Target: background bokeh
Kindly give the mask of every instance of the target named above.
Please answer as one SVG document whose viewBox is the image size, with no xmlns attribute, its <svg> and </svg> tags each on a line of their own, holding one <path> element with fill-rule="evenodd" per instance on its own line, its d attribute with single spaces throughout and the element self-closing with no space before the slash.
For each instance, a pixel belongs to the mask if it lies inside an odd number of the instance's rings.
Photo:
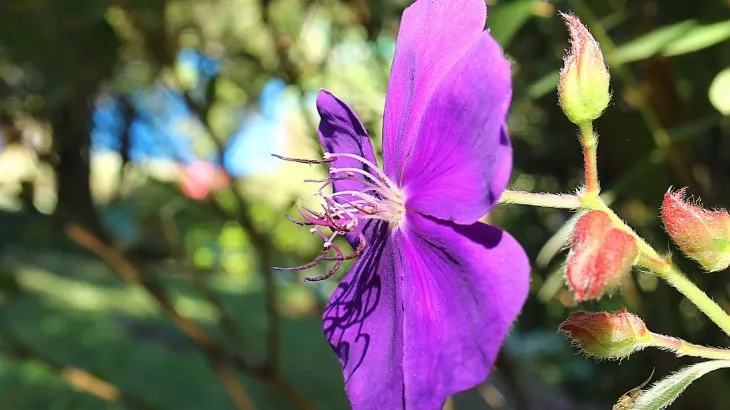
<svg viewBox="0 0 730 410">
<path fill-rule="evenodd" d="M 304 284 L 303 275 L 323 274 L 322 266 L 303 273 L 271 271 L 270 267 L 304 264 L 318 253 L 322 243 L 284 218 L 297 202 L 310 202 L 313 191 L 300 180 L 324 173 L 320 168 L 279 162 L 269 154 L 317 158 L 315 93 L 327 87 L 355 108 L 372 136 L 379 140 L 385 88 L 404 0 L 2 0 L 0 8 L 0 409 L 223 409 L 347 409 L 338 364 L 322 337 L 319 314 L 337 280 Z M 570 192 L 581 183 L 581 158 L 574 130 L 558 109 L 555 87 L 562 56 L 568 45 L 567 32 L 557 12 L 573 10 L 601 41 L 612 75 L 613 103 L 596 125 L 600 135 L 599 166 L 606 197 L 619 214 L 660 250 L 674 251 L 661 228 L 657 209 L 668 186 L 686 186 L 709 206 L 730 206 L 730 1 L 592 0 L 491 0 L 488 25 L 513 62 L 514 96 L 509 125 L 516 154 L 511 187 L 531 191 Z M 532 293 L 487 383 L 448 402 L 448 409 L 603 409 L 652 373 L 663 376 L 691 361 L 650 349 L 620 363 L 594 363 L 581 357 L 555 328 L 574 309 L 615 309 L 625 306 L 643 317 L 652 330 L 720 347 L 729 340 L 674 290 L 639 272 L 625 282 L 622 295 L 577 307 L 561 281 L 568 212 L 500 205 L 489 217 L 520 240 L 533 260 Z M 730 374 L 719 370 L 689 388 L 674 409 L 728 409 Z M 722 306 L 730 308 L 729 273 L 706 274 L 674 252 L 682 267 Z"/>
</svg>

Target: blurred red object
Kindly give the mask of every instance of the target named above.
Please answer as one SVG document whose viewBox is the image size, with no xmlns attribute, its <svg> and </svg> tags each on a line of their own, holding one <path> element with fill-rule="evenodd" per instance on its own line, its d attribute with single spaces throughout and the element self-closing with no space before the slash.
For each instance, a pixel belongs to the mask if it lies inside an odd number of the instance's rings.
<svg viewBox="0 0 730 410">
<path fill-rule="evenodd" d="M 189 164 L 181 170 L 180 176 L 181 190 L 183 194 L 192 199 L 197 200 L 202 200 L 208 197 L 211 192 L 215 192 L 227 188 L 230 184 L 230 178 L 224 169 L 207 161 L 198 160 Z"/>
</svg>

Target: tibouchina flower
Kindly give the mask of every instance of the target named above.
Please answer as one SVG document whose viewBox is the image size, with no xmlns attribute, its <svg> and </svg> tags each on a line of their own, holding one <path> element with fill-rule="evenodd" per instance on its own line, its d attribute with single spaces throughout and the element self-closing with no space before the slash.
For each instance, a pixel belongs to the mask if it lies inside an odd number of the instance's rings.
<svg viewBox="0 0 730 410">
<path fill-rule="evenodd" d="M 508 233 L 477 221 L 494 206 L 508 181 L 512 164 L 510 143 L 504 127 L 511 96 L 510 67 L 492 36 L 484 31 L 486 8 L 484 0 L 417 0 L 403 15 L 386 99 L 383 135 L 383 170 L 378 168 L 369 137 L 352 109 L 324 90 L 316 100 L 321 119 L 319 134 L 330 173 L 318 193 L 324 200 L 323 211 L 302 211 L 310 230 L 325 240 L 323 253 L 311 263 L 294 269 L 304 269 L 323 261 L 335 261 L 335 267 L 326 275 L 308 280 L 329 278 L 345 259 L 356 259 L 327 304 L 323 318 L 324 334 L 341 361 L 348 396 L 354 410 L 440 410 L 448 396 L 483 383 L 489 374 L 501 344 L 528 295 L 529 263 L 521 246 Z M 348 254 L 333 242 L 336 236 L 345 236 L 355 251 Z"/>
</svg>

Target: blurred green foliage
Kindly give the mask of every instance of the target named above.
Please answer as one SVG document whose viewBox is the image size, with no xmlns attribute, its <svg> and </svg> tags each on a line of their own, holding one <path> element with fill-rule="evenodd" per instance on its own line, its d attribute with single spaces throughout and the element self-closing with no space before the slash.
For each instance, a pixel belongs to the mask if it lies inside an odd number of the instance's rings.
<svg viewBox="0 0 730 410">
<path fill-rule="evenodd" d="M 287 166 L 234 180 L 230 190 L 219 191 L 200 202 L 181 194 L 177 178 L 129 161 L 122 142 L 121 166 L 108 170 L 89 159 L 91 115 L 100 98 L 130 99 L 138 92 L 161 87 L 186 94 L 192 117 L 182 122 L 200 156 L 215 155 L 237 129 L 241 111 L 260 111 L 259 97 L 267 81 L 278 77 L 287 83 L 286 154 L 316 156 L 312 92 L 327 87 L 355 108 L 371 135 L 379 138 L 385 88 L 400 16 L 407 0 L 7 0 L 0 2 L 0 123 L 3 141 L 0 182 L 0 409 L 234 409 L 234 405 L 204 354 L 160 308 L 154 286 L 160 285 L 180 314 L 195 323 L 228 351 L 242 352 L 253 363 L 274 357 L 283 382 L 323 410 L 346 408 L 339 367 L 320 332 L 319 313 L 336 281 L 303 285 L 302 275 L 270 272 L 270 265 L 292 266 L 311 259 L 320 245 L 283 217 L 296 199 L 307 195 L 300 182 L 303 174 L 322 171 Z M 513 189 L 567 193 L 581 183 L 581 159 L 574 130 L 560 112 L 554 90 L 568 39 L 557 10 L 575 12 L 600 40 L 613 75 L 613 104 L 596 124 L 600 136 L 599 167 L 608 200 L 626 220 L 659 249 L 672 250 L 657 218 L 660 201 L 668 186 L 685 186 L 711 206 L 730 205 L 730 128 L 728 100 L 730 93 L 730 5 L 726 2 L 670 2 L 655 0 L 492 0 L 487 24 L 513 62 L 514 94 L 509 126 L 514 148 Z M 500 206 L 489 217 L 520 240 L 534 262 L 531 297 L 507 343 L 492 379 L 476 390 L 456 396 L 450 406 L 458 410 L 495 408 L 572 409 L 605 408 L 652 371 L 664 376 L 685 361 L 661 352 L 646 351 L 623 363 L 593 363 L 577 356 L 555 329 L 571 310 L 628 308 L 641 316 L 652 330 L 711 345 L 726 345 L 728 340 L 676 292 L 648 276 L 636 274 L 616 297 L 578 308 L 562 285 L 562 247 L 570 215 L 564 211 Z M 239 368 L 234 375 L 259 409 L 303 408 L 271 375 Z M 726 409 L 728 372 L 714 372 L 686 391 L 673 408 Z M 140 272 L 142 287 L 119 279 L 118 264 L 106 267 L 95 250 L 67 233 L 69 226 L 79 226 L 102 242 L 114 262 L 121 258 Z M 702 274 L 691 262 L 681 261 L 683 267 L 721 306 L 730 307 L 728 273 Z M 222 69 L 198 91 L 199 74 L 177 62 L 180 49 L 194 49 L 219 61 Z M 279 338 L 271 336 L 271 325 L 282 330 Z"/>
</svg>

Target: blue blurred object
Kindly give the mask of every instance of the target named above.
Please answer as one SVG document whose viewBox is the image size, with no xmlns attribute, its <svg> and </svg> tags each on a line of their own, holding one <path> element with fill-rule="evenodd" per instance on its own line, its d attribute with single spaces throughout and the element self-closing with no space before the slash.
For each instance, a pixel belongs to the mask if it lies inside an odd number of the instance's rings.
<svg viewBox="0 0 730 410">
<path fill-rule="evenodd" d="M 286 103 L 284 94 L 286 89 L 286 83 L 279 79 L 271 79 L 267 83 L 261 93 L 259 102 L 260 112 L 251 112 L 246 114 L 238 131 L 230 140 L 228 149 L 224 157 L 224 165 L 232 176 L 239 176 L 250 175 L 275 169 L 279 165 L 279 161 L 272 157 L 271 153 L 282 151 L 285 140 L 286 126 L 284 120 L 286 112 L 292 108 L 290 104 Z"/>
<path fill-rule="evenodd" d="M 199 158 L 194 151 L 194 137 L 189 122 L 193 117 L 181 94 L 162 86 L 156 86 L 150 90 L 138 91 L 131 95 L 131 102 L 137 112 L 130 125 L 130 158 L 135 164 L 148 160 L 169 160 L 186 164 L 199 159 L 215 162 L 214 158 Z M 285 100 L 286 83 L 276 78 L 268 81 L 262 91 L 259 100 L 260 112 L 250 111 L 241 113 L 241 124 L 238 130 L 231 138 L 224 156 L 224 165 L 232 176 L 252 175 L 264 171 L 274 170 L 278 163 L 270 154 L 281 149 L 286 140 L 284 119 L 287 112 L 293 108 Z M 123 108 L 119 98 L 107 96 L 97 101 L 97 108 L 93 115 L 92 143 L 94 151 L 120 151 L 121 139 L 124 128 Z M 197 83 L 191 91 L 192 98 L 203 102 L 207 83 L 220 69 L 220 62 L 193 49 L 182 49 L 177 62 L 197 70 Z"/>
<path fill-rule="evenodd" d="M 187 163 L 195 159 L 190 136 L 184 132 L 182 125 L 191 115 L 182 97 L 177 93 L 168 90 L 163 87 L 157 87 L 150 91 L 136 92 L 130 97 L 137 113 L 130 126 L 130 159 L 134 162 L 138 163 L 151 159 L 167 159 Z M 97 106 L 92 118 L 94 126 L 92 133 L 92 142 L 94 150 L 103 151 L 118 151 L 121 147 L 121 137 L 124 130 L 124 122 L 121 102 L 115 98 L 105 98 Z"/>
<path fill-rule="evenodd" d="M 206 79 L 206 80 L 219 72 L 220 68 L 220 64 L 218 61 L 211 57 L 192 49 L 182 49 L 178 55 L 178 63 L 191 66 L 198 69 L 198 74 Z"/>
</svg>

